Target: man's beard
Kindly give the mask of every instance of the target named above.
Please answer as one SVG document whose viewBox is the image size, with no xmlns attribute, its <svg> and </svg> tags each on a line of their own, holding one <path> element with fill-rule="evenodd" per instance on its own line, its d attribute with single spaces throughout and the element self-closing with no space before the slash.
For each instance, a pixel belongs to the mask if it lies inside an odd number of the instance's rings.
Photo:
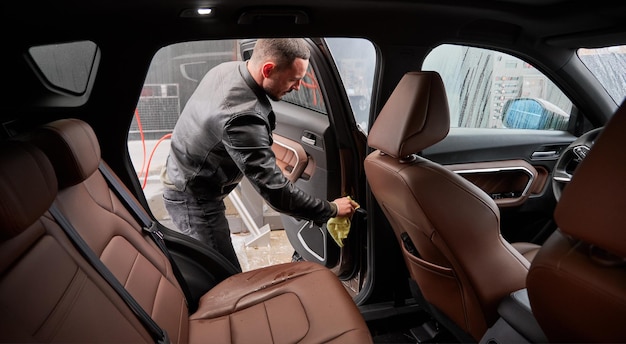
<svg viewBox="0 0 626 344">
<path fill-rule="evenodd" d="M 291 90 L 279 96 L 277 96 L 270 91 L 273 91 L 265 87 L 265 92 L 270 99 L 274 101 L 280 101 L 284 95 L 285 95 L 291 91 Z"/>
</svg>

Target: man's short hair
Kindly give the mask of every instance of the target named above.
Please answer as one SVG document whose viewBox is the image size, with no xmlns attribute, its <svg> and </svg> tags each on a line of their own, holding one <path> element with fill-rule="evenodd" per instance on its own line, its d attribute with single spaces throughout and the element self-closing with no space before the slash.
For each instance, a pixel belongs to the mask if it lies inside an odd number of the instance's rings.
<svg viewBox="0 0 626 344">
<path fill-rule="evenodd" d="M 251 59 L 255 63 L 262 63 L 268 60 L 272 61 L 276 64 L 276 68 L 281 69 L 291 65 L 296 58 L 308 60 L 310 56 L 310 51 L 305 40 L 301 38 L 285 38 L 281 39 L 260 39 L 256 42 Z"/>
</svg>

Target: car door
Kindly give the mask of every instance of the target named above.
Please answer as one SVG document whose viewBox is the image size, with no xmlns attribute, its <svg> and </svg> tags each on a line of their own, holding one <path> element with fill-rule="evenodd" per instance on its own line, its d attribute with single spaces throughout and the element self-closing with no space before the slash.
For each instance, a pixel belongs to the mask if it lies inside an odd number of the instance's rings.
<svg viewBox="0 0 626 344">
<path fill-rule="evenodd" d="M 445 166 L 474 183 L 493 198 L 500 210 L 502 235 L 510 242 L 526 241 L 541 244 L 556 227 L 552 217 L 556 201 L 554 196 L 552 177 L 555 164 L 567 146 L 577 138 L 568 131 L 583 119 L 572 114 L 576 113 L 571 101 L 545 76 L 529 64 L 510 55 L 485 49 L 452 45 L 443 45 L 433 50 L 424 62 L 424 69 L 438 71 L 444 81 L 449 101 L 451 117 L 451 128 L 447 138 L 422 152 L 424 156 Z"/>
<path fill-rule="evenodd" d="M 271 102 L 276 118 L 276 127 L 273 133 L 273 149 L 278 163 L 286 177 L 292 181 L 296 186 L 311 196 L 331 201 L 339 197 L 350 196 L 357 200 L 363 193 L 363 183 L 359 182 L 360 164 L 353 162 L 363 160 L 365 136 L 357 127 L 353 116 L 350 102 L 336 68 L 322 40 L 309 40 L 311 53 L 309 69 L 298 91 L 291 92 L 280 101 Z M 329 233 L 325 224 L 297 218 L 281 214 L 282 224 L 289 240 L 295 251 L 293 259 L 313 261 L 335 269 L 338 274 L 344 276 L 353 275 L 357 268 L 352 259 L 339 259 L 343 251 Z M 359 233 L 365 233 L 364 210 L 352 218 L 351 234 L 344 244 L 348 246 L 358 245 Z M 254 46 L 254 40 L 242 41 L 241 50 L 245 59 L 249 55 Z"/>
<path fill-rule="evenodd" d="M 348 69 L 354 80 L 345 84 L 364 91 L 353 92 L 350 98 L 338 73 L 338 67 L 330 56 L 328 48 L 321 39 L 308 39 L 311 52 L 310 66 L 299 91 L 291 92 L 280 101 L 271 103 L 277 120 L 272 145 L 278 165 L 288 179 L 309 195 L 331 201 L 336 198 L 349 195 L 358 202 L 362 197 L 364 184 L 360 164 L 355 162 L 362 161 L 365 148 L 365 136 L 362 128 L 367 126 L 368 101 L 371 87 L 364 87 L 363 79 L 355 78 L 363 66 L 356 66 L 355 61 L 347 61 Z M 166 226 L 175 228 L 162 203 L 162 185 L 158 176 L 166 161 L 170 136 L 178 117 L 201 79 L 211 68 L 223 62 L 249 59 L 257 39 L 226 40 L 183 42 L 164 47 L 156 53 L 147 75 L 129 132 L 128 147 L 145 195 L 156 219 Z M 284 230 L 294 250 L 293 258 L 312 261 L 334 268 L 338 275 L 348 278 L 354 274 L 358 266 L 348 253 L 361 242 L 360 237 L 366 231 L 356 229 L 364 226 L 364 208 L 353 217 L 350 235 L 341 249 L 329 234 L 325 224 L 278 214 L 269 216 L 265 213 L 266 204 L 245 179 L 236 190 L 225 200 L 231 233 L 238 233 L 250 231 L 252 238 L 246 238 L 245 246 L 269 241 L 268 227 Z M 351 100 L 359 106 L 359 127 L 354 119 Z"/>
</svg>

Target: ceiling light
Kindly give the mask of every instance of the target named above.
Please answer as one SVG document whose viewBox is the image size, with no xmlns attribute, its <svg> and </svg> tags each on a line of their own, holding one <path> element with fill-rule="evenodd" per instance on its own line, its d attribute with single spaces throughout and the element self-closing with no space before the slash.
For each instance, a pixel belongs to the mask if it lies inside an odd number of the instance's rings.
<svg viewBox="0 0 626 344">
<path fill-rule="evenodd" d="M 204 16 L 206 15 L 210 15 L 212 13 L 212 9 L 210 8 L 198 8 L 197 11 L 198 15 Z"/>
<path fill-rule="evenodd" d="M 184 9 L 180 14 L 181 17 L 188 17 L 193 18 L 208 17 L 212 15 L 213 13 L 213 9 L 211 8 L 205 7 L 201 7 L 199 8 L 194 8 Z"/>
</svg>

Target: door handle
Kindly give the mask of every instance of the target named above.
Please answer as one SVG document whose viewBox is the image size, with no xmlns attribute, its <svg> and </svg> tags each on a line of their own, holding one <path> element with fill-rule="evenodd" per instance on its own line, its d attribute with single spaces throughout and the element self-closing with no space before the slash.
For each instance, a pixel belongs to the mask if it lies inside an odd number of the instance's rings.
<svg viewBox="0 0 626 344">
<path fill-rule="evenodd" d="M 558 157 L 558 153 L 556 150 L 553 150 L 549 151 L 536 151 L 532 153 L 531 158 L 534 159 L 545 159 L 556 158 Z"/>
<path fill-rule="evenodd" d="M 308 137 L 303 135 L 301 138 L 301 141 L 310 145 L 316 146 L 316 142 L 315 137 Z"/>
</svg>

